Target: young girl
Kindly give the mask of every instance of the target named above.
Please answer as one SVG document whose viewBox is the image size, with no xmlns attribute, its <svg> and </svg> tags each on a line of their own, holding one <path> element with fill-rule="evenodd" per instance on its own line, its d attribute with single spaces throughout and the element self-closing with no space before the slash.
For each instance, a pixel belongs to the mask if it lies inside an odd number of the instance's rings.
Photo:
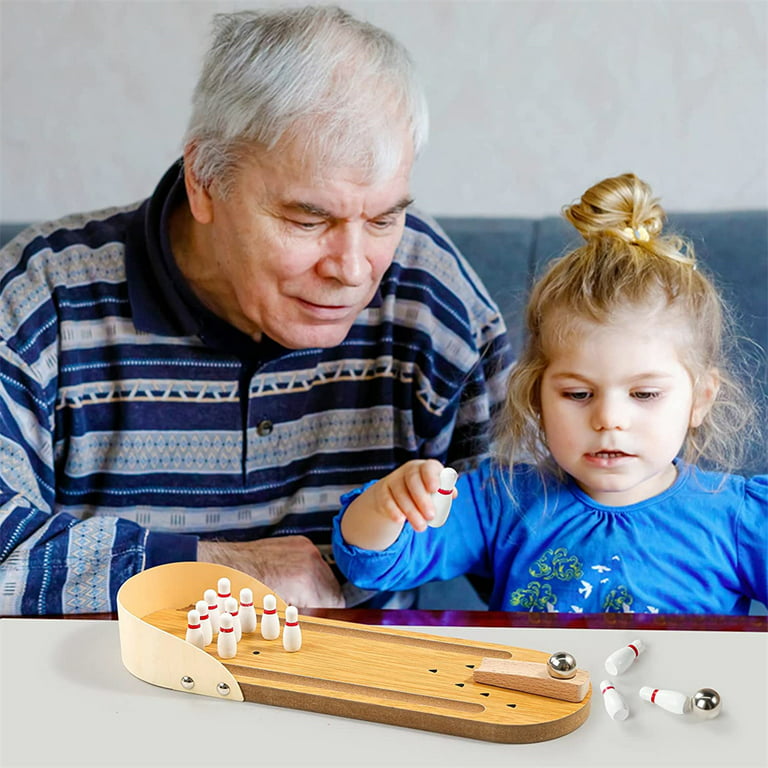
<svg viewBox="0 0 768 768">
<path fill-rule="evenodd" d="M 768 475 L 748 479 L 727 473 L 739 464 L 739 448 L 748 441 L 752 408 L 728 368 L 723 306 L 715 288 L 697 267 L 691 247 L 682 240 L 661 234 L 664 213 L 647 184 L 630 173 L 597 184 L 563 212 L 587 243 L 552 264 L 534 288 L 527 310 L 528 343 L 511 377 L 504 415 L 498 424 L 495 457 L 459 479 L 451 512 L 443 527 L 429 527 L 441 466 L 436 460 L 408 462 L 384 478 L 346 495 L 334 524 L 334 550 L 337 563 L 351 581 L 369 589 L 402 589 L 471 572 L 494 579 L 489 609 L 527 611 L 745 614 L 752 599 L 768 602 Z M 725 472 L 704 471 L 696 465 L 703 460 Z"/>
</svg>

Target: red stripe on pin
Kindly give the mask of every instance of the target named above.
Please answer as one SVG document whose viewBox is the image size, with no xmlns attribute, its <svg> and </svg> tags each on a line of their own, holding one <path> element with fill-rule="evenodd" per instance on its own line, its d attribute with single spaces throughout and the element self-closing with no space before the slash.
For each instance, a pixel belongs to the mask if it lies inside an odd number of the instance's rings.
<svg viewBox="0 0 768 768">
<path fill-rule="evenodd" d="M 606 687 L 602 689 L 602 693 L 604 693 L 608 690 L 615 689 L 614 686 L 610 685 L 611 686 L 606 686 Z"/>
<path fill-rule="evenodd" d="M 437 492 L 443 495 L 448 495 L 452 494 L 453 491 L 451 490 L 447 490 L 440 488 Z"/>
<path fill-rule="evenodd" d="M 638 657 L 639 656 L 639 652 L 635 645 L 631 644 L 628 644 L 628 647 L 632 649 L 635 655 L 635 657 Z"/>
<path fill-rule="evenodd" d="M 226 633 L 230 633 L 234 631 L 234 627 L 230 628 L 220 628 L 220 632 Z"/>
<path fill-rule="evenodd" d="M 285 625 L 287 627 L 299 626 L 298 625 L 298 621 L 294 622 L 287 622 L 286 620 Z"/>
<path fill-rule="evenodd" d="M 276 613 L 276 609 L 264 609 L 264 614 L 266 614 L 271 615 Z"/>
<path fill-rule="evenodd" d="M 188 624 L 188 628 L 191 629 L 195 629 L 200 628 L 200 624 L 192 625 L 193 624 Z"/>
<path fill-rule="evenodd" d="M 207 614 L 205 614 L 200 616 L 201 621 L 207 620 L 209 619 L 209 615 Z"/>
<path fill-rule="evenodd" d="M 656 694 L 659 692 L 659 689 L 654 689 L 651 695 L 651 699 L 650 699 L 652 703 L 655 703 Z"/>
<path fill-rule="evenodd" d="M 247 603 L 242 603 L 241 601 L 240 606 L 243 607 L 251 607 L 255 604 L 253 602 Z"/>
</svg>

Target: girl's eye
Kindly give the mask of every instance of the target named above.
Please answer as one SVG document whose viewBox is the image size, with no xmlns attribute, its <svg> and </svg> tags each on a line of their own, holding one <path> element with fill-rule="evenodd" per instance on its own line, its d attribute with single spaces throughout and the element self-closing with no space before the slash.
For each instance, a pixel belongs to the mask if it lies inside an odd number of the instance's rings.
<svg viewBox="0 0 768 768">
<path fill-rule="evenodd" d="M 654 399 L 659 397 L 661 393 L 657 391 L 637 391 L 632 393 L 632 396 L 636 399 L 645 401 Z"/>
<path fill-rule="evenodd" d="M 590 398 L 591 394 L 586 391 L 569 391 L 563 393 L 563 396 L 568 399 L 576 401 L 584 401 Z"/>
</svg>

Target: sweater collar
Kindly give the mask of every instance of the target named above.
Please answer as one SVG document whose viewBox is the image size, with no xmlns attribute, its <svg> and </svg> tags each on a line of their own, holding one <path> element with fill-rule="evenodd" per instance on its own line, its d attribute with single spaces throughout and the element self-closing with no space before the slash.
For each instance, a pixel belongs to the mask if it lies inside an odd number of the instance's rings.
<svg viewBox="0 0 768 768">
<path fill-rule="evenodd" d="M 126 247 L 126 267 L 129 295 L 135 324 L 138 330 L 162 336 L 196 336 L 207 346 L 236 355 L 242 359 L 271 359 L 289 351 L 265 336 L 258 342 L 231 325 L 207 308 L 196 295 L 178 267 L 172 252 L 169 235 L 170 216 L 175 207 L 187 203 L 182 161 L 178 159 L 163 176 L 153 194 L 140 207 L 129 232 Z"/>
</svg>

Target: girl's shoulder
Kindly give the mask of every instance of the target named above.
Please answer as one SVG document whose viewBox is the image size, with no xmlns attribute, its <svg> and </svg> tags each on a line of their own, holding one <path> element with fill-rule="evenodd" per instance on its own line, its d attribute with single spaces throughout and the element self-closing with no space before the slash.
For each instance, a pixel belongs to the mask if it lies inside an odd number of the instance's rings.
<svg viewBox="0 0 768 768">
<path fill-rule="evenodd" d="M 718 498 L 729 501 L 740 507 L 755 507 L 764 511 L 768 511 L 768 475 L 757 475 L 750 477 L 734 474 L 726 474 L 708 471 L 695 467 L 685 466 L 681 468 L 687 475 L 685 485 L 685 494 L 694 495 L 704 494 L 713 500 Z"/>
<path fill-rule="evenodd" d="M 742 478 L 744 482 L 745 495 L 746 499 L 761 505 L 764 511 L 768 512 L 768 475 L 757 475 L 750 478 Z"/>
<path fill-rule="evenodd" d="M 561 486 L 554 478 L 550 478 L 534 465 L 519 463 L 510 465 L 493 458 L 485 458 L 477 468 L 467 474 L 466 481 L 475 495 L 484 497 L 491 506 L 505 506 L 511 502 L 518 504 L 531 504 L 537 499 L 553 493 Z"/>
</svg>

